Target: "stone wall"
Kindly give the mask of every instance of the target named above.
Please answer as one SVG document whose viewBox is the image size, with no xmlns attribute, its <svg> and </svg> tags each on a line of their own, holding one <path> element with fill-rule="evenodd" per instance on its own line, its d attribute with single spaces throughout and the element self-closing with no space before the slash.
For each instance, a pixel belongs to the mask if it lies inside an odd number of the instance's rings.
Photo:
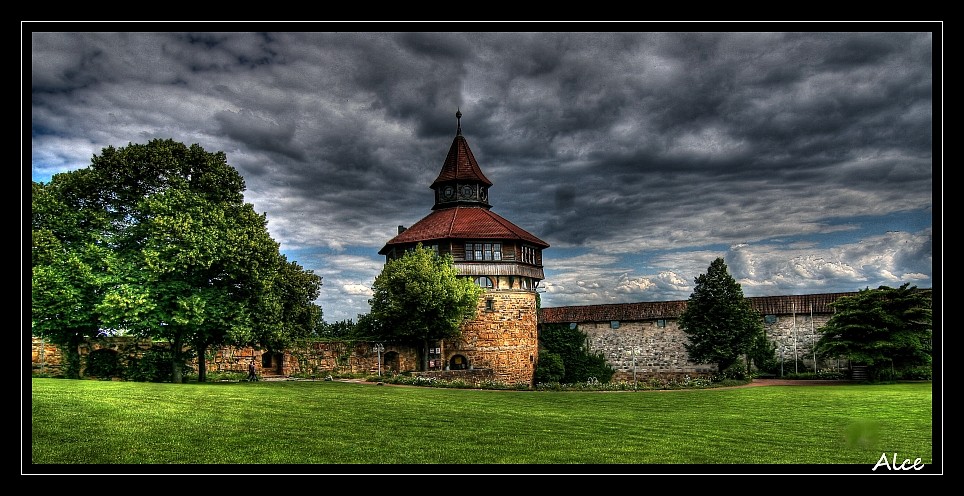
<svg viewBox="0 0 964 496">
<path fill-rule="evenodd" d="M 32 348 L 31 352 L 32 358 L 31 367 L 32 375 L 44 375 L 57 376 L 62 375 L 62 361 L 63 359 L 60 348 L 36 336 L 32 336 Z"/>
<path fill-rule="evenodd" d="M 615 329 L 612 322 L 577 322 L 577 328 L 587 335 L 587 347 L 592 354 L 601 353 L 615 371 L 612 381 L 627 380 L 643 380 L 653 377 L 661 378 L 702 377 L 711 375 L 717 371 L 716 364 L 701 364 L 690 361 L 685 346 L 689 338 L 679 328 L 675 319 L 654 319 L 638 321 L 619 321 Z M 765 321 L 764 326 L 768 339 L 776 345 L 776 358 L 783 361 L 783 373 L 814 372 L 814 346 L 821 336 L 820 330 L 830 318 L 830 314 L 814 315 L 812 321 L 809 314 L 771 316 L 771 321 Z M 822 359 L 818 357 L 817 370 L 831 369 L 836 370 L 849 369 L 850 363 L 845 359 Z"/>
<path fill-rule="evenodd" d="M 677 326 L 675 320 L 665 320 L 665 327 L 659 327 L 656 320 L 651 321 L 620 321 L 616 329 L 611 322 L 600 323 L 578 323 L 578 328 L 588 335 L 587 346 L 591 354 L 601 353 L 616 372 L 613 377 L 613 381 L 640 379 L 655 377 L 667 378 L 688 375 L 692 377 L 709 375 L 716 371 L 715 365 L 697 364 L 689 361 L 684 345 L 688 340 L 685 334 Z"/>
<path fill-rule="evenodd" d="M 385 374 L 417 369 L 418 350 L 411 346 L 392 344 L 383 344 L 380 352 L 377 348 L 377 344 L 365 342 L 354 343 L 336 342 L 304 342 L 291 347 L 284 354 L 284 363 L 279 375 L 319 375 L 330 372 L 357 374 L 377 374 L 379 370 Z"/>
<path fill-rule="evenodd" d="M 296 345 L 282 353 L 271 353 L 256 348 L 227 346 L 209 350 L 205 356 L 205 368 L 210 373 L 224 373 L 233 372 L 246 374 L 248 365 L 253 359 L 258 374 L 264 376 L 325 375 L 334 373 L 361 374 L 377 374 L 380 369 L 378 359 L 382 358 L 382 371 L 387 373 L 391 371 L 414 370 L 416 366 L 416 350 L 407 346 L 386 345 L 380 353 L 371 343 L 317 342 L 304 342 Z M 86 357 L 92 350 L 105 349 L 113 350 L 126 358 L 135 358 L 152 345 L 148 342 L 138 341 L 130 337 L 120 336 L 95 340 L 78 346 L 78 351 L 81 357 L 81 376 L 85 375 Z M 62 376 L 62 350 L 58 347 L 35 336 L 32 339 L 32 357 L 31 370 L 33 375 Z M 195 371 L 198 367 L 198 362 L 195 358 L 190 363 Z"/>
<path fill-rule="evenodd" d="M 522 383 L 531 384 L 538 357 L 538 340 L 534 293 L 520 290 L 486 291 L 480 300 L 477 318 L 464 325 L 461 339 L 441 343 L 441 364 L 450 364 L 459 355 L 467 360 L 465 377 L 481 376 L 488 380 L 512 385 Z M 334 373 L 369 374 L 414 371 L 419 369 L 420 350 L 410 346 L 387 344 L 379 352 L 374 343 L 306 342 L 294 346 L 282 353 L 268 354 L 260 349 L 227 347 L 211 350 L 205 357 L 208 372 L 246 372 L 248 363 L 254 359 L 259 374 L 268 376 L 319 375 Z M 715 364 L 699 364 L 689 361 L 684 345 L 688 338 L 678 327 L 675 318 L 617 322 L 615 329 L 611 322 L 580 322 L 575 324 L 587 335 L 587 347 L 591 353 L 601 353 L 615 370 L 613 381 L 644 380 L 651 377 L 663 378 L 708 376 L 716 371 Z M 832 314 L 802 314 L 770 315 L 764 322 L 767 337 L 777 345 L 776 358 L 782 362 L 784 374 L 814 371 L 813 347 Z M 31 374 L 62 375 L 60 348 L 33 336 Z M 78 348 L 82 356 L 97 348 L 108 348 L 129 356 L 135 355 L 151 345 L 124 337 L 93 341 Z M 842 358 L 817 361 L 817 370 L 847 370 L 851 363 Z M 439 366 L 436 372 L 446 372 L 446 366 Z"/>
<path fill-rule="evenodd" d="M 785 374 L 814 371 L 814 347 L 822 334 L 820 330 L 829 320 L 832 314 L 814 314 L 811 321 L 811 314 L 805 313 L 793 315 L 779 315 L 774 322 L 764 322 L 767 337 L 777 346 L 775 353 L 777 359 L 783 362 L 783 370 Z M 844 358 L 835 358 L 825 359 L 817 356 L 816 370 L 844 370 L 850 368 L 850 361 Z"/>
<path fill-rule="evenodd" d="M 463 325 L 461 339 L 445 344 L 443 351 L 446 358 L 459 354 L 466 356 L 473 368 L 491 368 L 494 381 L 509 384 L 532 384 L 538 353 L 537 318 L 534 292 L 519 290 L 486 291 L 480 300 L 476 319 Z"/>
</svg>

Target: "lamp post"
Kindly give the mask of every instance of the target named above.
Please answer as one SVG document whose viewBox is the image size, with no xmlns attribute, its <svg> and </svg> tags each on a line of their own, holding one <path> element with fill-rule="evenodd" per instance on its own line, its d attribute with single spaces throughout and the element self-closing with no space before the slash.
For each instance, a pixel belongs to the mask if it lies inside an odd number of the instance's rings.
<svg viewBox="0 0 964 496">
<path fill-rule="evenodd" d="M 381 343 L 377 343 L 374 348 L 377 354 L 378 373 L 378 377 L 381 377 L 381 352 L 384 351 L 384 347 Z"/>
<path fill-rule="evenodd" d="M 810 313 L 811 335 L 812 347 L 814 363 L 814 373 L 816 374 L 818 371 L 817 363 L 816 342 L 817 342 L 815 333 L 813 315 L 813 305 L 811 302 L 810 307 Z"/>
<path fill-rule="evenodd" d="M 634 389 L 636 389 L 637 385 L 637 370 L 636 351 L 636 347 L 634 346 L 632 350 L 633 368 L 633 373 Z"/>
<path fill-rule="evenodd" d="M 637 346 L 633 346 L 630 351 L 632 361 L 634 389 L 636 388 L 637 380 L 637 358 L 636 360 L 637 352 Z"/>
<path fill-rule="evenodd" d="M 797 342 L 797 331 L 795 309 L 795 304 L 791 303 L 792 310 L 793 326 L 793 345 L 795 368 L 795 374 L 799 374 L 798 365 Z"/>
</svg>

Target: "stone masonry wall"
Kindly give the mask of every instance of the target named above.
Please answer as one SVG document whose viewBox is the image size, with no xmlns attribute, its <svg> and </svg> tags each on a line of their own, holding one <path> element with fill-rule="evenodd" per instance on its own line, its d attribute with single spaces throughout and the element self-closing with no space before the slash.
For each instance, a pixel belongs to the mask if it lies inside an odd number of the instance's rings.
<svg viewBox="0 0 964 496">
<path fill-rule="evenodd" d="M 802 313 L 794 315 L 781 315 L 772 323 L 764 323 L 765 330 L 768 338 L 777 345 L 775 352 L 777 359 L 783 361 L 783 369 L 786 374 L 798 372 L 815 372 L 813 351 L 815 343 L 819 340 L 822 334 L 820 330 L 829 320 L 832 314 L 814 314 L 812 321 L 809 313 Z M 817 357 L 817 370 L 838 370 L 850 368 L 850 361 L 844 358 L 838 358 L 825 359 Z"/>
<path fill-rule="evenodd" d="M 32 375 L 40 374 L 54 376 L 62 375 L 62 361 L 63 359 L 60 348 L 41 338 L 36 336 L 32 336 L 32 348 L 31 352 L 32 358 L 31 367 Z"/>
<path fill-rule="evenodd" d="M 656 320 L 634 321 L 620 321 L 617 328 L 613 330 L 611 322 L 579 322 L 577 327 L 587 335 L 587 345 L 591 353 L 601 353 L 615 370 L 613 381 L 626 380 L 643 380 L 653 377 L 663 378 L 688 376 L 692 377 L 709 376 L 717 371 L 716 364 L 699 364 L 689 360 L 685 347 L 688 337 L 678 326 L 675 319 L 665 319 L 665 327 L 659 327 Z M 772 322 L 764 322 L 766 335 L 776 346 L 776 358 L 783 361 L 783 373 L 814 372 L 813 348 L 821 335 L 820 328 L 825 325 L 832 315 L 826 314 L 813 315 L 812 324 L 810 314 L 778 315 Z M 823 359 L 818 357 L 817 370 L 840 370 L 849 368 L 850 364 L 846 359 Z"/>
<path fill-rule="evenodd" d="M 507 384 L 531 383 L 538 356 L 538 347 L 534 292 L 504 290 L 487 292 L 480 300 L 477 318 L 463 326 L 463 337 L 459 341 L 442 343 L 444 364 L 455 355 L 466 356 L 471 369 L 486 370 L 477 374 L 469 372 L 466 378 L 482 374 L 486 379 Z M 318 375 L 330 373 L 375 374 L 379 369 L 379 356 L 383 373 L 418 370 L 418 351 L 414 347 L 386 344 L 380 354 L 372 343 L 313 342 L 294 346 L 285 352 L 266 357 L 261 349 L 226 347 L 209 351 L 205 361 L 209 372 L 245 372 L 248 363 L 254 359 L 260 375 Z M 651 377 L 666 378 L 686 376 L 694 377 L 710 375 L 716 371 L 715 364 L 699 364 L 689 361 L 684 345 L 688 338 L 678 327 L 675 319 L 666 319 L 665 327 L 659 327 L 656 320 L 640 321 L 621 321 L 615 330 L 609 322 L 586 322 L 576 324 L 587 336 L 587 345 L 591 353 L 601 353 L 615 370 L 613 381 L 644 380 Z M 781 315 L 764 324 L 767 337 L 777 345 L 776 358 L 782 361 L 784 374 L 814 371 L 813 345 L 819 340 L 821 327 L 830 319 L 830 314 L 802 315 Z M 61 375 L 62 354 L 60 348 L 33 336 L 31 374 Z M 109 348 L 129 356 L 148 347 L 148 343 L 136 343 L 130 338 L 119 337 L 93 342 L 80 347 L 82 357 L 94 349 Z M 848 360 L 832 358 L 818 360 L 817 370 L 843 370 L 851 368 Z M 492 300 L 492 310 L 487 310 L 486 300 Z"/>
<path fill-rule="evenodd" d="M 389 366 L 396 371 L 416 369 L 415 349 L 407 346 L 386 345 L 380 354 L 371 343 L 311 342 L 294 346 L 284 353 L 267 354 L 264 350 L 247 347 L 235 347 L 227 346 L 209 350 L 205 357 L 206 370 L 210 373 L 222 373 L 229 372 L 246 373 L 248 364 L 253 360 L 258 374 L 263 376 L 317 375 L 334 373 L 375 374 L 379 371 L 378 358 L 382 357 L 382 372 L 389 373 Z M 58 347 L 35 336 L 32 339 L 32 375 L 42 374 L 52 376 L 62 375 L 62 350 Z M 134 357 L 150 347 L 150 343 L 137 341 L 129 337 L 121 336 L 100 339 L 81 345 L 78 350 L 81 356 L 81 376 L 85 375 L 86 357 L 94 349 L 111 349 L 126 357 Z M 195 359 L 189 363 L 196 371 L 199 362 Z M 390 364 L 384 359 L 390 355 L 395 359 Z"/>
<path fill-rule="evenodd" d="M 376 344 L 365 342 L 350 344 L 342 342 L 312 342 L 293 346 L 285 351 L 283 375 L 303 374 L 312 375 L 319 375 L 329 372 L 376 374 L 380 369 L 384 375 L 393 372 L 412 370 L 417 369 L 416 352 L 415 347 L 386 343 L 380 353 L 376 348 Z M 381 358 L 381 367 L 378 366 Z"/>
<path fill-rule="evenodd" d="M 480 300 L 476 319 L 462 325 L 462 339 L 451 343 L 446 343 L 443 349 L 446 359 L 455 354 L 465 355 L 473 368 L 484 368 L 492 370 L 494 381 L 509 384 L 527 383 L 531 385 L 538 355 L 537 322 L 535 292 L 516 290 L 486 291 Z"/>
<path fill-rule="evenodd" d="M 657 327 L 657 321 L 620 321 L 617 329 L 613 329 L 610 322 L 588 323 L 579 324 L 578 328 L 589 336 L 587 345 L 591 354 L 601 353 L 616 371 L 612 381 L 642 379 L 653 377 L 666 378 L 687 376 L 694 377 L 710 375 L 716 371 L 715 365 L 697 364 L 689 361 L 684 346 L 688 337 L 681 331 L 673 320 L 666 320 L 666 327 Z"/>
</svg>

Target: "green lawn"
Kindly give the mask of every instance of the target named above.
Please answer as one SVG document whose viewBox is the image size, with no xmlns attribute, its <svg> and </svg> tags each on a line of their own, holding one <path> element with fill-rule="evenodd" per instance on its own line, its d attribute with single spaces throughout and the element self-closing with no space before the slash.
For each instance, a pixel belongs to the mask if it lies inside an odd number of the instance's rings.
<svg viewBox="0 0 964 496">
<path fill-rule="evenodd" d="M 869 473 L 884 453 L 932 466 L 932 383 L 878 385 L 792 386 L 637 392 L 554 392 L 445 389 L 318 381 L 188 384 L 146 383 L 34 378 L 31 382 L 31 458 L 22 471 L 73 470 L 46 464 L 211 464 L 224 466 L 237 464 L 304 465 L 286 470 L 316 472 L 321 465 L 342 464 L 321 470 L 337 472 L 347 464 L 376 464 L 373 472 L 394 471 L 386 464 L 501 464 L 531 471 L 559 472 L 558 464 L 594 464 L 584 471 L 660 471 L 679 472 L 678 464 L 702 465 L 738 471 L 789 465 L 808 471 L 808 465 L 845 465 L 859 473 Z M 110 467 L 85 467 L 85 472 L 110 471 Z"/>
</svg>

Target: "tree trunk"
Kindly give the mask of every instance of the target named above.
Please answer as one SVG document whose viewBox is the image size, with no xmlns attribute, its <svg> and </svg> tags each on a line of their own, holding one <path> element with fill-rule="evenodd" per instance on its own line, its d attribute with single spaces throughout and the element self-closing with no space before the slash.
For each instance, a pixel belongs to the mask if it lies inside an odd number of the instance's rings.
<svg viewBox="0 0 964 496">
<path fill-rule="evenodd" d="M 81 362 L 79 348 L 82 341 L 81 336 L 75 334 L 70 337 L 68 346 L 60 346 L 64 357 L 64 361 L 62 369 L 65 376 L 70 379 L 77 379 L 81 378 Z"/>
<path fill-rule="evenodd" d="M 423 346 L 422 367 L 422 371 L 428 371 L 428 365 L 429 347 L 427 339 L 423 339 Z"/>
<path fill-rule="evenodd" d="M 183 373 L 181 365 L 183 353 L 180 336 L 179 334 L 178 337 L 171 344 L 172 375 L 172 382 L 176 384 L 182 383 L 183 379 Z"/>
<path fill-rule="evenodd" d="M 198 361 L 198 382 L 201 383 L 206 382 L 206 359 L 205 361 L 206 345 L 200 345 L 197 351 Z"/>
</svg>

